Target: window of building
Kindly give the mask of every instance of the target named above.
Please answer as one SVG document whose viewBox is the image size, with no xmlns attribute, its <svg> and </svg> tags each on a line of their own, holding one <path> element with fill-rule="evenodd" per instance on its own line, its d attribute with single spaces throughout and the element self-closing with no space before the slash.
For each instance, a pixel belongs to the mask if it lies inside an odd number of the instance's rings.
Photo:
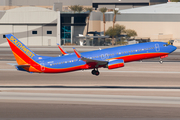
<svg viewBox="0 0 180 120">
<path fill-rule="evenodd" d="M 52 31 L 47 31 L 47 34 L 52 34 Z"/>
<path fill-rule="evenodd" d="M 5 34 L 4 36 L 3 34 L 3 38 L 6 38 Z"/>
<path fill-rule="evenodd" d="M 61 35 L 62 41 L 61 42 L 62 44 L 71 43 L 71 26 L 62 26 L 61 29 Z"/>
<path fill-rule="evenodd" d="M 37 31 L 32 31 L 32 34 L 37 34 Z"/>
</svg>

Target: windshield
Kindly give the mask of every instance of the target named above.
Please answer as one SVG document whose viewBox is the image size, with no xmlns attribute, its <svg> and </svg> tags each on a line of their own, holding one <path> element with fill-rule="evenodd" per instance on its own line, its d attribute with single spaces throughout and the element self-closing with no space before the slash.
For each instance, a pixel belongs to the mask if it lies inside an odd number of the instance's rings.
<svg viewBox="0 0 180 120">
<path fill-rule="evenodd" d="M 169 46 L 169 44 L 165 44 L 162 46 Z"/>
</svg>

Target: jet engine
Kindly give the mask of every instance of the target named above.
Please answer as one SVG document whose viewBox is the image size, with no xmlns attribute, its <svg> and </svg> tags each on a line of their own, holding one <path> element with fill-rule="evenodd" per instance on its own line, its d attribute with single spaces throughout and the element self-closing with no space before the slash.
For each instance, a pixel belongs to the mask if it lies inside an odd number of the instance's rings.
<svg viewBox="0 0 180 120">
<path fill-rule="evenodd" d="M 124 60 L 122 59 L 116 59 L 118 60 L 109 61 L 109 62 L 106 67 L 109 69 L 114 69 L 122 67 L 124 67 Z"/>
</svg>

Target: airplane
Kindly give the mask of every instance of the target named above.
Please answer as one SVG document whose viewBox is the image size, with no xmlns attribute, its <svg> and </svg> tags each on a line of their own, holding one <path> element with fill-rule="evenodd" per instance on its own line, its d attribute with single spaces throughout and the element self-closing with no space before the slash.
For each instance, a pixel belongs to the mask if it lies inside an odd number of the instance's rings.
<svg viewBox="0 0 180 120">
<path fill-rule="evenodd" d="M 98 70 L 98 68 L 105 68 L 112 69 L 124 67 L 124 64 L 128 62 L 136 61 L 146 59 L 158 57 L 160 57 L 160 63 L 163 63 L 162 59 L 166 57 L 171 53 L 177 49 L 175 46 L 167 44 L 168 43 L 162 42 L 152 42 L 135 44 L 131 45 L 121 46 L 104 49 L 102 49 L 80 53 L 74 48 L 73 47 L 74 53 L 69 54 L 62 49 L 61 51 L 65 54 L 64 55 L 55 57 L 37 55 L 26 46 L 14 36 L 11 34 L 7 34 L 6 37 L 9 44 L 16 60 L 18 65 L 16 65 L 17 70 L 33 73 L 37 72 L 38 73 L 61 73 L 82 70 L 92 69 L 92 74 L 97 76 L 101 73 Z"/>
</svg>

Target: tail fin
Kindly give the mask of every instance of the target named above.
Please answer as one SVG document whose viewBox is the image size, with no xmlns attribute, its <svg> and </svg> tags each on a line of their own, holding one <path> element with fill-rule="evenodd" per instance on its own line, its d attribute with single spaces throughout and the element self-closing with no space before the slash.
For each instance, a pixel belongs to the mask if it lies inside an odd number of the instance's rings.
<svg viewBox="0 0 180 120">
<path fill-rule="evenodd" d="M 18 64 L 19 65 L 26 65 L 32 63 L 34 61 L 36 61 L 38 56 L 33 52 L 26 46 L 24 44 L 11 34 L 7 34 L 6 37 L 7 40 L 10 46 L 13 53 Z"/>
</svg>

